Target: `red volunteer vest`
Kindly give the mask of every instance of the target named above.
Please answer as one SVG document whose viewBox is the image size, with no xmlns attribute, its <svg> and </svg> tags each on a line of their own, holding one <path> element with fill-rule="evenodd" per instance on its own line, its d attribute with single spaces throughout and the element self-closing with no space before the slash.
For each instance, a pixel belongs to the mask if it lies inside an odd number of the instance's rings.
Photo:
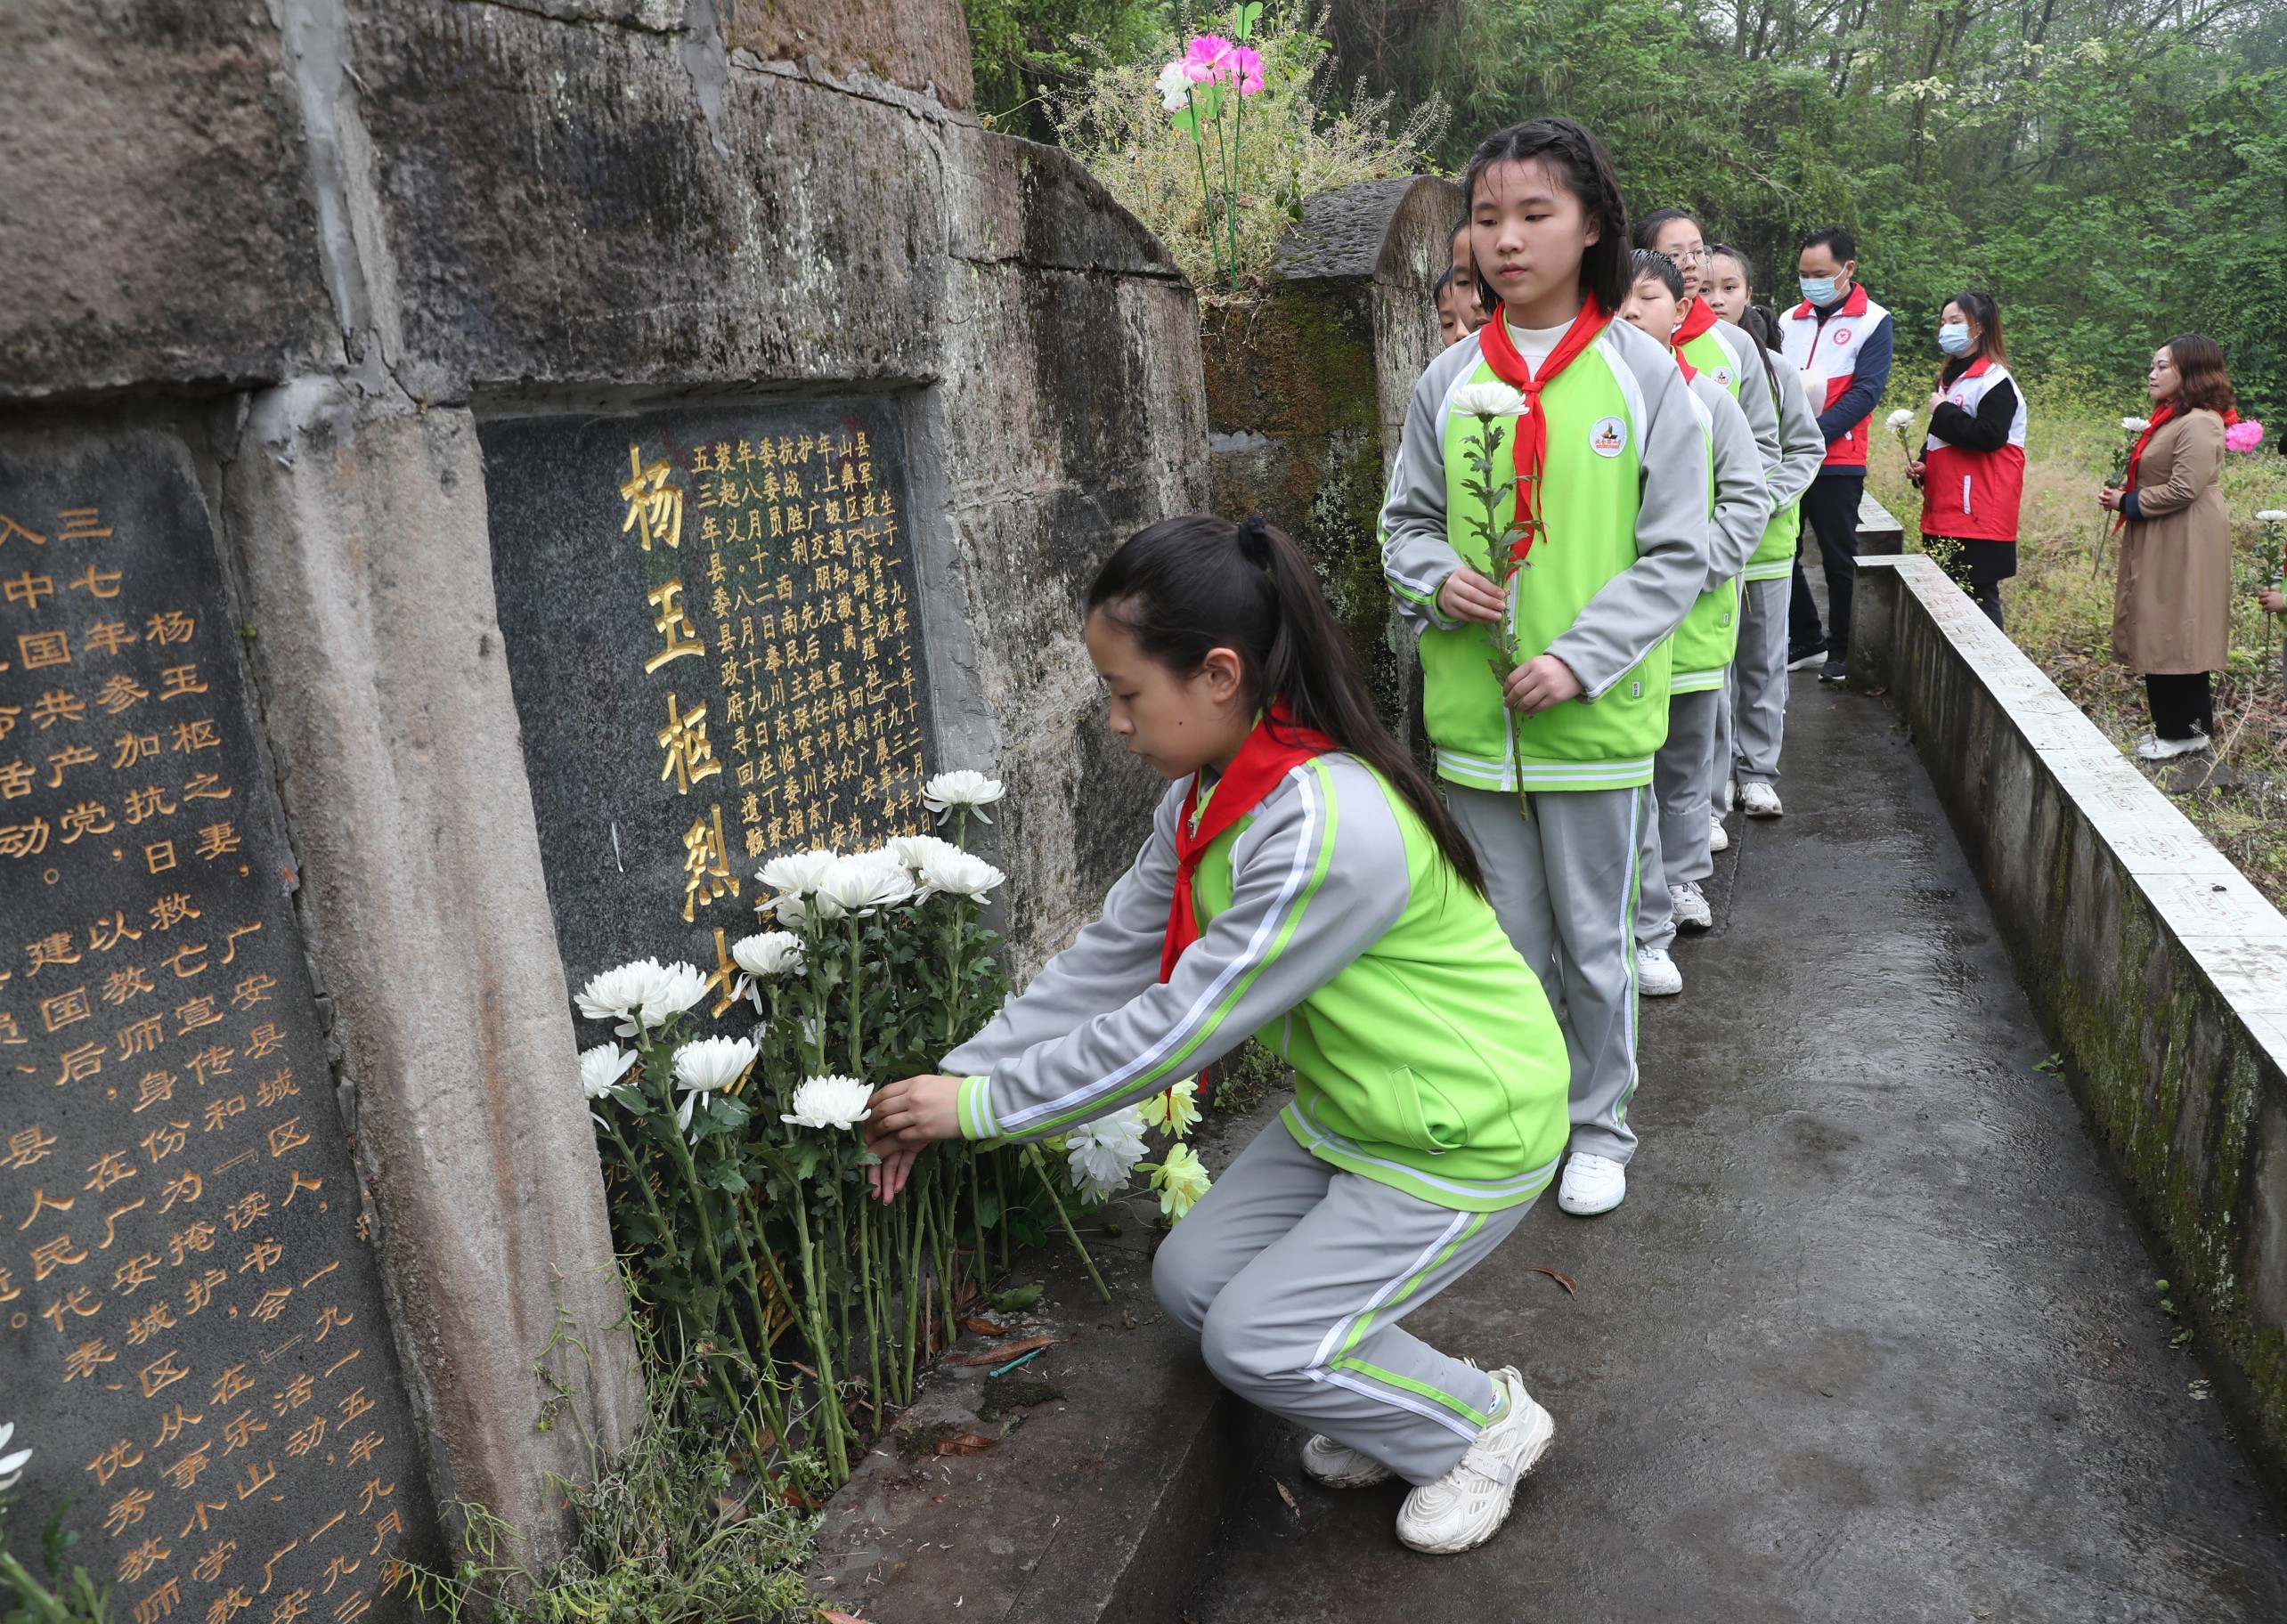
<svg viewBox="0 0 2287 1624">
<path fill-rule="evenodd" d="M 1928 437 L 1921 528 L 1924 535 L 2016 542 L 2023 481 L 2028 410 L 2020 386 L 2007 443 L 1995 451 L 1978 451 L 1953 446 L 1933 433 Z M 2002 380 L 2014 381 L 2006 368 L 1980 357 L 1946 391 L 1946 400 L 1974 416 L 1986 393 Z"/>
<path fill-rule="evenodd" d="M 1781 321 L 1781 353 L 1803 373 L 1815 410 L 1822 412 L 1842 398 L 1851 386 L 1865 337 L 1890 318 L 1887 310 L 1871 301 L 1862 284 L 1854 283 L 1842 306 L 1821 325 L 1816 308 L 1806 300 L 1789 311 Z M 1868 459 L 1869 413 L 1827 446 L 1823 466 L 1863 468 Z"/>
</svg>

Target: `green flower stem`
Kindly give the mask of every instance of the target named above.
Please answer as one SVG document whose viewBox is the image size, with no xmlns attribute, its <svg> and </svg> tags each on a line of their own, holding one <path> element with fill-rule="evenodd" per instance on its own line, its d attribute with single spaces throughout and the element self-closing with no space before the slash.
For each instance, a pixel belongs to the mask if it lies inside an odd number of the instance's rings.
<svg viewBox="0 0 2287 1624">
<path fill-rule="evenodd" d="M 658 1085 L 663 1096 L 664 1116 L 654 1124 L 654 1133 L 664 1138 L 671 1146 L 692 1195 L 710 1272 L 720 1298 L 728 1303 L 732 1295 L 724 1280 L 705 1189 L 699 1179 L 695 1162 L 671 1106 L 671 1082 L 663 1077 Z M 735 1311 L 728 1318 L 742 1357 L 752 1366 L 758 1365 Z"/>
<path fill-rule="evenodd" d="M 1053 1176 L 1036 1144 L 1027 1144 L 1022 1152 L 1041 1179 L 1060 1222 L 1103 1301 L 1110 1303 L 1110 1293 L 1055 1190 Z"/>
<path fill-rule="evenodd" d="M 25 1616 L 36 1624 L 72 1624 L 70 1616 L 54 1596 L 37 1582 L 13 1555 L 0 1548 L 0 1578 L 26 1607 Z"/>
<path fill-rule="evenodd" d="M 807 1331 L 817 1368 L 820 1399 L 820 1415 L 830 1468 L 837 1483 L 847 1480 L 850 1469 L 844 1434 L 850 1428 L 834 1380 L 831 1343 L 814 1259 L 806 1193 L 797 1184 L 792 1203 L 796 1221 L 804 1281 L 805 1308 L 810 1322 Z"/>
<path fill-rule="evenodd" d="M 1000 1265 L 1005 1272 L 1011 1267 L 1009 1209 L 1005 1191 L 1005 1160 L 997 1148 L 991 1154 L 997 1197 L 999 1207 Z"/>
<path fill-rule="evenodd" d="M 858 1229 L 861 1291 L 867 1336 L 868 1373 L 874 1398 L 874 1418 L 877 1427 L 881 1423 L 881 1410 L 885 1387 L 878 1310 L 871 1240 L 875 1219 L 872 1209 L 874 1203 L 862 1204 Z"/>
</svg>

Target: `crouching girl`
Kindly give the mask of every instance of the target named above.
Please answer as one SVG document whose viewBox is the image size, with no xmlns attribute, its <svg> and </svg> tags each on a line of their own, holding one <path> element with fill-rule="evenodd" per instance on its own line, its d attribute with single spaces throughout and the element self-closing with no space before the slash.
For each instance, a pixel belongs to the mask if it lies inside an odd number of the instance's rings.
<svg viewBox="0 0 2287 1624">
<path fill-rule="evenodd" d="M 1240 1396 L 1310 1431 L 1304 1469 L 1335 1487 L 1403 1477 L 1414 1486 L 1397 1520 L 1398 1538 L 1419 1551 L 1460 1552 L 1490 1538 L 1553 1432 L 1514 1368 L 1485 1370 L 1420 1343 L 1400 1322 L 1493 1252 L 1553 1176 L 1568 1133 L 1567 1050 L 1543 992 L 1494 919 L 1471 850 L 1428 784 L 1374 716 L 1361 674 L 1302 557 L 1275 529 L 1193 516 L 1151 526 L 1114 553 L 1088 591 L 1086 642 L 1110 693 L 1110 727 L 1171 784 L 1134 866 L 1111 889 L 1101 917 L 936 1075 L 909 1078 L 876 1091 L 867 1129 L 882 1198 L 893 1199 L 922 1144 L 960 1136 L 1022 1140 L 1059 1133 L 1165 1089 L 1256 1035 L 1294 1066 L 1296 1096 L 1163 1242 L 1153 1271 L 1162 1306 L 1195 1334 L 1217 1377 Z"/>
</svg>

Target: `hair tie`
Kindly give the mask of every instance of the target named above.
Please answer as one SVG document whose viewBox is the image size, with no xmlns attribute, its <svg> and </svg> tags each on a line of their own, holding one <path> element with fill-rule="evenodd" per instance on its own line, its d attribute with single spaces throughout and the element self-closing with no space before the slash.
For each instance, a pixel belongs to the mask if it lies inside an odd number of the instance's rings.
<svg viewBox="0 0 2287 1624">
<path fill-rule="evenodd" d="M 1272 569 L 1273 555 L 1266 523 L 1259 514 L 1254 514 L 1241 522 L 1236 530 L 1235 540 L 1242 557 L 1257 568 L 1268 572 Z"/>
</svg>

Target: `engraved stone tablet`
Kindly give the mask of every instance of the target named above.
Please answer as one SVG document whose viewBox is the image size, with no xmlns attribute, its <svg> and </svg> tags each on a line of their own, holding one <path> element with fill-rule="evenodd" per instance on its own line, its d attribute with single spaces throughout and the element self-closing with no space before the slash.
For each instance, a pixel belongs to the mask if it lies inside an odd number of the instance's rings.
<svg viewBox="0 0 2287 1624">
<path fill-rule="evenodd" d="M 918 796 L 934 746 L 907 521 L 902 434 L 893 402 L 866 399 L 495 421 L 482 429 L 498 600 L 558 938 L 571 986 L 631 956 L 684 957 L 719 974 L 719 1003 L 734 978 L 723 945 L 757 929 L 755 872 L 769 855 L 822 847 L 851 851 L 930 826 Z"/>
<path fill-rule="evenodd" d="M 400 1561 L 435 1559 L 435 1527 L 369 1240 L 370 1213 L 349 1157 L 291 899 L 297 879 L 256 736 L 207 512 L 174 447 L 156 436 L 0 442 L 0 1415 L 37 1453 L 11 1520 L 13 1549 L 38 1573 L 37 1532 L 67 1495 L 80 1540 L 70 1558 L 118 1586 L 114 1619 L 378 1620 L 415 1616 L 402 1593 L 385 1595 Z"/>
</svg>

